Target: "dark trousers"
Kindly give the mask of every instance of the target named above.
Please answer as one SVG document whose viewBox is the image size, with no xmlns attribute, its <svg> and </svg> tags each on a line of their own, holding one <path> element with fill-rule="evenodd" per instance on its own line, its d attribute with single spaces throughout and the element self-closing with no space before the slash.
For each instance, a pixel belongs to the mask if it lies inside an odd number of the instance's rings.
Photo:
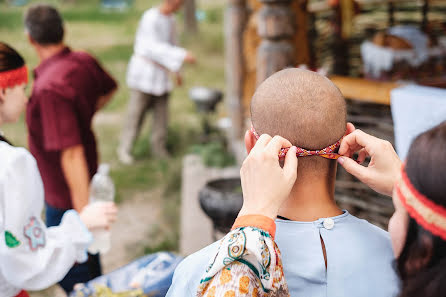
<svg viewBox="0 0 446 297">
<path fill-rule="evenodd" d="M 73 286 L 78 283 L 84 283 L 102 274 L 99 254 L 93 255 L 89 254 L 87 262 L 80 264 L 75 264 L 64 278 L 59 284 L 65 291 L 68 295 L 73 289 Z M 46 203 L 46 223 L 48 227 L 54 226 L 58 226 L 60 224 L 62 217 L 66 210 L 58 209 L 50 206 Z"/>
</svg>

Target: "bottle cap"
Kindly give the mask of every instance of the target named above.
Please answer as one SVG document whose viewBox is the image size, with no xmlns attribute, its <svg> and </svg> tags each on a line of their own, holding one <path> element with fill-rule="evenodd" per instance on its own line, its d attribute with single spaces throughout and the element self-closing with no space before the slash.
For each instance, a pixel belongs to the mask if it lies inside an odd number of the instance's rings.
<svg viewBox="0 0 446 297">
<path fill-rule="evenodd" d="M 98 173 L 102 175 L 108 175 L 110 170 L 110 168 L 109 164 L 105 163 L 103 163 L 99 165 L 98 169 Z"/>
</svg>

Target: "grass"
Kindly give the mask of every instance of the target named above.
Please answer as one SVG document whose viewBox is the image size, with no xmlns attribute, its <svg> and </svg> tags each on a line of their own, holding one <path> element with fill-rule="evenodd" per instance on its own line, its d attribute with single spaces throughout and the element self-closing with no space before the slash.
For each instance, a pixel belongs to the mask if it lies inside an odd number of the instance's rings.
<svg viewBox="0 0 446 297">
<path fill-rule="evenodd" d="M 105 11 L 101 9 L 99 1 L 82 0 L 66 1 L 51 0 L 46 2 L 54 5 L 60 10 L 65 21 L 66 33 L 66 42 L 71 48 L 85 50 L 97 57 L 102 64 L 118 81 L 119 89 L 113 100 L 100 114 L 94 126 L 98 142 L 101 162 L 111 163 L 111 174 L 116 184 L 117 192 L 117 201 L 121 202 L 141 191 L 160 188 L 163 190 L 162 205 L 164 221 L 162 227 L 164 237 L 160 238 L 155 245 L 146 247 L 146 252 L 153 252 L 162 249 L 177 250 L 182 158 L 197 141 L 201 132 L 201 123 L 194 106 L 187 94 L 189 88 L 195 85 L 200 85 L 224 89 L 223 38 L 222 25 L 224 0 L 206 0 L 198 1 L 198 9 L 203 10 L 207 18 L 199 24 L 200 32 L 198 36 L 187 36 L 181 31 L 182 19 L 181 12 L 177 17 L 180 30 L 180 43 L 191 51 L 197 58 L 197 65 L 184 67 L 184 85 L 173 92 L 170 102 L 170 116 L 168 148 L 172 156 L 167 160 L 161 160 L 151 157 L 149 143 L 151 117 L 145 122 L 141 135 L 133 149 L 137 162 L 132 166 L 123 166 L 117 162 L 115 150 L 118 144 L 129 92 L 125 82 L 127 64 L 132 53 L 134 36 L 142 12 L 159 1 L 135 0 L 132 7 L 125 12 Z M 22 7 L 13 7 L 6 5 L 5 1 L 0 1 L 0 32 L 1 40 L 13 46 L 23 55 L 29 67 L 34 69 L 38 64 L 38 60 L 24 33 L 23 20 L 24 11 L 29 5 Z M 27 146 L 25 125 L 23 117 L 18 123 L 1 127 L 15 145 Z M 221 109 L 217 112 L 222 115 L 225 111 Z"/>
</svg>

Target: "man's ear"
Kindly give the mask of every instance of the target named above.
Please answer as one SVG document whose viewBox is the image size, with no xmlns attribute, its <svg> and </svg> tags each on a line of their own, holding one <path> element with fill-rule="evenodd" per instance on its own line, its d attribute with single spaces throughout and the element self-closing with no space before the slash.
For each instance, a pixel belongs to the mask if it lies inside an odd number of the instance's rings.
<svg viewBox="0 0 446 297">
<path fill-rule="evenodd" d="M 245 141 L 245 145 L 247 153 L 249 154 L 252 149 L 257 141 L 254 135 L 251 130 L 248 129 L 245 134 L 244 141 Z"/>
<path fill-rule="evenodd" d="M 346 131 L 344 136 L 346 136 L 351 133 L 356 129 L 354 125 L 350 122 L 347 122 L 346 127 Z"/>
<path fill-rule="evenodd" d="M 27 38 L 30 44 L 34 46 L 36 45 L 36 44 L 35 40 L 31 37 L 29 33 L 26 33 Z"/>
</svg>

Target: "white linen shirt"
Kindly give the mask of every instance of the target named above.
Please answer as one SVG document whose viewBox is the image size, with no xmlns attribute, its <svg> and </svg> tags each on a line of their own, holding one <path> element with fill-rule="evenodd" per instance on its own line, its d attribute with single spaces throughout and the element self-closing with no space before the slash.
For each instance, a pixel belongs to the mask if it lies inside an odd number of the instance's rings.
<svg viewBox="0 0 446 297">
<path fill-rule="evenodd" d="M 136 90 L 149 94 L 160 96 L 171 91 L 173 87 L 172 83 L 169 77 L 169 72 L 179 72 L 187 53 L 185 49 L 176 46 L 175 20 L 173 15 L 165 15 L 160 12 L 158 8 L 151 8 L 144 13 L 140 22 L 136 35 L 134 47 L 134 52 L 129 63 L 127 75 L 127 83 L 130 88 Z"/>
<path fill-rule="evenodd" d="M 322 218 L 312 222 L 285 221 L 277 219 L 276 224 L 277 229 L 275 240 L 281 252 L 285 278 L 290 292 L 291 297 L 394 297 L 399 293 L 399 282 L 398 277 L 393 267 L 394 259 L 390 238 L 387 232 L 363 220 L 359 219 L 345 211 L 342 215 L 330 218 Z M 220 241 L 215 243 L 189 256 L 176 268 L 171 286 L 166 297 L 195 297 L 200 281 L 210 263 L 214 259 L 219 247 Z M 327 259 L 327 269 L 325 265 L 323 251 L 321 245 L 321 237 L 324 242 Z"/>
<path fill-rule="evenodd" d="M 75 262 L 85 262 L 87 258 L 86 248 L 92 240 L 92 236 L 80 219 L 76 211 L 72 210 L 65 213 L 59 226 L 47 228 L 40 217 L 43 208 L 44 198 L 44 191 L 43 186 L 36 162 L 29 152 L 22 148 L 15 148 L 0 140 L 0 297 L 14 297 L 23 289 L 28 290 L 40 290 L 48 287 L 63 279 L 66 274 Z"/>
</svg>

